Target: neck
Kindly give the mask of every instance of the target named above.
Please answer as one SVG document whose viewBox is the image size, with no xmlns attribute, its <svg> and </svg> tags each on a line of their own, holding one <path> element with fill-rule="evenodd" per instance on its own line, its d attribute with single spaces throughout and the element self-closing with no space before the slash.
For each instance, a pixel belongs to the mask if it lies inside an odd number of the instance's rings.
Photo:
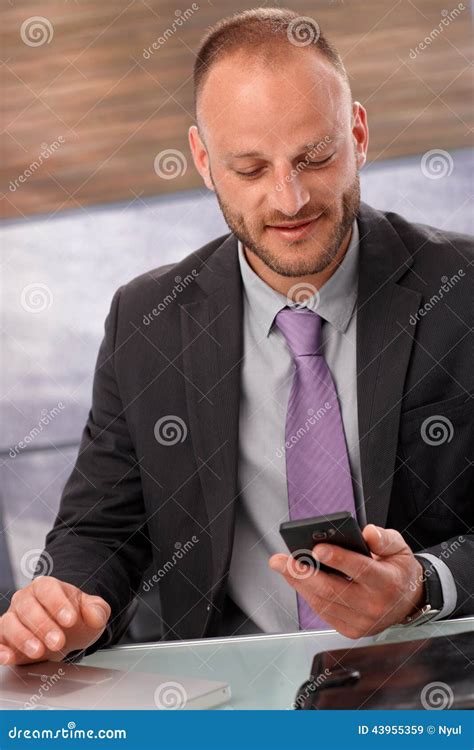
<svg viewBox="0 0 474 750">
<path fill-rule="evenodd" d="M 274 271 L 270 268 L 254 253 L 244 246 L 244 253 L 248 263 L 257 275 L 272 288 L 286 297 L 290 289 L 298 284 L 305 284 L 313 287 L 319 290 L 335 272 L 339 266 L 349 246 L 352 234 L 352 225 L 343 240 L 337 254 L 329 266 L 320 272 L 312 274 L 296 277 L 291 277 L 283 276 Z M 301 301 L 301 294 L 298 294 L 298 300 Z"/>
</svg>

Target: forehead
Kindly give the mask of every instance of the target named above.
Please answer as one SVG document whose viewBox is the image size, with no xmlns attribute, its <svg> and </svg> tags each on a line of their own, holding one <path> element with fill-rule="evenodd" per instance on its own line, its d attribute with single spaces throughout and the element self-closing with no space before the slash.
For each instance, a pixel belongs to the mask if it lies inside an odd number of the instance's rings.
<svg viewBox="0 0 474 750">
<path fill-rule="evenodd" d="M 208 145 L 222 153 L 230 154 L 251 151 L 265 152 L 269 149 L 273 151 L 286 143 L 295 147 L 308 143 L 318 143 L 328 135 L 333 139 L 344 127 L 351 110 L 350 97 L 343 79 L 330 63 L 318 54 L 300 51 L 289 55 L 284 62 L 277 61 L 272 65 L 255 58 L 247 58 L 240 52 L 227 56 L 212 67 L 202 90 L 200 100 L 200 118 L 206 133 Z"/>
</svg>

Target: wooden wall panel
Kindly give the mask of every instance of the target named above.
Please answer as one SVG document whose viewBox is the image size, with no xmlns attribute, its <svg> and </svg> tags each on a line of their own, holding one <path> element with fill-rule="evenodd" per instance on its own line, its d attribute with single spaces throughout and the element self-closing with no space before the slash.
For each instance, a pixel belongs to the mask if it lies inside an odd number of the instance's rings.
<svg viewBox="0 0 474 750">
<path fill-rule="evenodd" d="M 1 148 L 2 216 L 17 217 L 40 213 L 54 215 L 61 210 L 114 201 L 134 201 L 141 196 L 178 191 L 203 185 L 193 165 L 186 134 L 192 120 L 192 65 L 201 36 L 217 19 L 255 4 L 237 4 L 224 0 L 201 0 L 189 19 L 147 60 L 142 51 L 173 25 L 176 15 L 192 7 L 191 3 L 174 4 L 166 0 L 109 0 L 100 4 L 95 0 L 41 0 L 12 0 L 4 3 L 2 13 L 2 64 L 0 71 L 3 94 Z M 352 80 L 353 95 L 368 108 L 371 136 L 369 161 L 469 145 L 472 137 L 473 113 L 470 10 L 467 4 L 447 4 L 445 0 L 355 0 L 318 3 L 303 1 L 286 5 L 317 20 L 340 49 Z M 166 149 L 179 149 L 187 159 L 187 168 L 175 179 L 160 179 L 154 168 L 155 155 Z M 413 59 L 409 52 L 431 33 L 433 42 Z M 36 30 L 21 25 L 36 15 L 42 17 Z M 457 16 L 444 27 L 441 21 L 457 7 Z M 437 36 L 432 31 L 441 24 L 443 30 Z"/>
</svg>

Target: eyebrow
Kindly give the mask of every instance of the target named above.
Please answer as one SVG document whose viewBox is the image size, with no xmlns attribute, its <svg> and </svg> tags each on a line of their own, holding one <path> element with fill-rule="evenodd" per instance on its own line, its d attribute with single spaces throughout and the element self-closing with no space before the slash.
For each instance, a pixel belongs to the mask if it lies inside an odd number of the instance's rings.
<svg viewBox="0 0 474 750">
<path fill-rule="evenodd" d="M 247 157 L 265 157 L 265 153 L 255 150 L 251 151 L 243 152 L 237 152 L 231 151 L 226 153 L 225 156 L 226 159 L 235 159 Z M 307 150 L 311 150 L 320 146 L 326 142 L 324 137 L 304 144 L 297 149 L 296 155 L 299 155 Z M 332 138 L 325 146 L 329 146 L 335 141 Z"/>
</svg>

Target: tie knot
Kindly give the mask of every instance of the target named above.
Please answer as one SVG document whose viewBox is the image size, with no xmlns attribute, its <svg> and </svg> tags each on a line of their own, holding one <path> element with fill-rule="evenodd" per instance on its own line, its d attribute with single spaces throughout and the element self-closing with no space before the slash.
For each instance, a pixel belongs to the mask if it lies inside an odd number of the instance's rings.
<svg viewBox="0 0 474 750">
<path fill-rule="evenodd" d="M 323 354 L 319 351 L 321 344 L 321 326 L 322 320 L 319 315 L 307 308 L 295 308 L 291 309 L 285 306 L 276 316 L 275 323 L 284 335 L 294 357 L 306 355 L 312 355 Z"/>
</svg>

